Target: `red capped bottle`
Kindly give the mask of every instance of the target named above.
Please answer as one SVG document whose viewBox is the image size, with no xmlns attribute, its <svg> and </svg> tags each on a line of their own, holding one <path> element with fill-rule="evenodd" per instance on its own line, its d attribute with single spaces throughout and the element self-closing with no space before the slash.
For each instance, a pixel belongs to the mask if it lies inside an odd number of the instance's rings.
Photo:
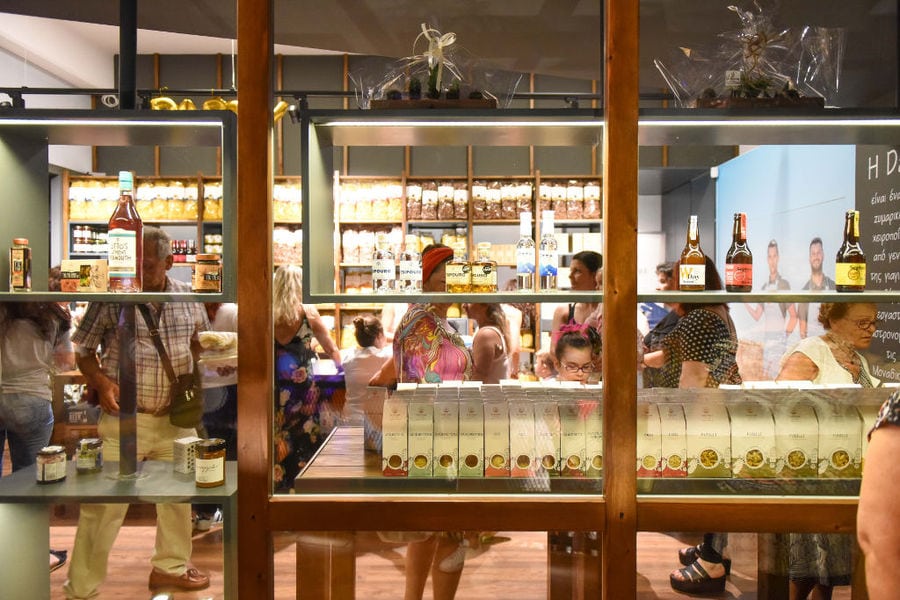
<svg viewBox="0 0 900 600">
<path fill-rule="evenodd" d="M 143 229 L 142 221 L 135 207 L 133 196 L 133 174 L 128 171 L 120 171 L 119 178 L 120 196 L 115 210 L 109 220 L 108 227 L 108 235 L 109 291 L 114 292 L 140 292 L 142 287 Z"/>
</svg>

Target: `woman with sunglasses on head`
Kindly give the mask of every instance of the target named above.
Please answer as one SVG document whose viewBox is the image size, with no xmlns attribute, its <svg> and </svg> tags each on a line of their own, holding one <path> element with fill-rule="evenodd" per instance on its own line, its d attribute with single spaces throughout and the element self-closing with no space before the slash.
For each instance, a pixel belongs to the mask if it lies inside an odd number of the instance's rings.
<svg viewBox="0 0 900 600">
<path fill-rule="evenodd" d="M 869 348 L 878 324 L 876 303 L 821 303 L 818 319 L 826 331 L 823 335 L 804 339 L 783 357 L 777 380 L 807 380 L 819 384 L 857 384 L 866 388 L 879 386 L 880 380 L 872 375 L 867 360 L 861 353 Z M 855 552 L 853 536 L 848 534 L 792 533 L 776 537 L 776 544 L 789 545 L 788 571 L 790 600 L 803 600 L 810 597 L 816 600 L 829 600 L 835 585 L 850 585 Z"/>
</svg>

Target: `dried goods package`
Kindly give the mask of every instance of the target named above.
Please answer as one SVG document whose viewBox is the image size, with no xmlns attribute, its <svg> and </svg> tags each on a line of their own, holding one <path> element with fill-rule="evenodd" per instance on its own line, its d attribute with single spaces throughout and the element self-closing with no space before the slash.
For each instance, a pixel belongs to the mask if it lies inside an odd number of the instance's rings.
<svg viewBox="0 0 900 600">
<path fill-rule="evenodd" d="M 534 404 L 530 401 L 521 396 L 520 398 L 510 398 L 508 403 L 509 417 L 510 441 L 511 475 L 515 477 L 532 477 L 536 471 L 535 432 L 535 419 Z"/>
<path fill-rule="evenodd" d="M 666 477 L 686 477 L 687 473 L 686 446 L 686 428 L 684 410 L 681 404 L 673 403 L 660 403 L 658 407 L 660 419 L 661 453 L 661 476 Z"/>
<path fill-rule="evenodd" d="M 731 439 L 728 413 L 723 403 L 712 400 L 704 401 L 684 402 L 687 446 L 688 477 L 697 478 L 731 478 Z"/>
<path fill-rule="evenodd" d="M 637 463 L 636 468 L 638 477 L 658 477 L 662 474 L 660 468 L 662 452 L 662 446 L 660 422 L 660 415 L 657 405 L 643 402 L 637 404 Z"/>
<path fill-rule="evenodd" d="M 434 405 L 430 398 L 421 398 L 415 395 L 408 404 L 408 452 L 409 462 L 408 477 L 432 477 L 433 452 L 434 422 Z"/>
<path fill-rule="evenodd" d="M 408 472 L 407 416 L 408 399 L 406 395 L 398 393 L 384 401 L 382 419 L 382 473 L 386 476 L 397 476 L 406 477 Z"/>
<path fill-rule="evenodd" d="M 484 455 L 484 409 L 480 397 L 459 398 L 459 477 L 483 477 L 484 473 L 483 459 Z"/>
<path fill-rule="evenodd" d="M 506 477 L 510 476 L 509 450 L 510 436 L 508 407 L 506 401 L 484 401 L 484 452 L 485 468 L 484 473 L 485 477 Z"/>
<path fill-rule="evenodd" d="M 862 445 L 862 426 L 859 414 L 853 405 L 834 402 L 818 402 L 815 408 L 819 426 L 818 474 L 820 478 L 857 478 L 861 476 Z"/>
<path fill-rule="evenodd" d="M 458 474 L 459 424 L 459 405 L 456 398 L 448 399 L 437 398 L 434 404 L 434 425 L 433 454 L 434 458 L 433 475 L 437 477 L 452 479 L 456 478 Z"/>
<path fill-rule="evenodd" d="M 818 423 L 813 406 L 807 402 L 797 401 L 790 401 L 785 403 L 775 403 L 772 408 L 775 426 L 776 458 L 775 473 L 777 477 L 794 478 L 817 478 L 818 448 Z"/>
<path fill-rule="evenodd" d="M 753 401 L 742 401 L 729 404 L 728 408 L 731 424 L 732 472 L 737 477 L 760 477 L 769 478 L 774 476 L 776 461 L 775 427 L 771 412 L 766 405 Z"/>
</svg>

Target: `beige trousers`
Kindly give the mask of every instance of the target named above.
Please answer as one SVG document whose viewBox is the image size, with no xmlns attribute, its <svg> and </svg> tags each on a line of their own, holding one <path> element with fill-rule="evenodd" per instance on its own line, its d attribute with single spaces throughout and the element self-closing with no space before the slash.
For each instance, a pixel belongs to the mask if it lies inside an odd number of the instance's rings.
<svg viewBox="0 0 900 600">
<path fill-rule="evenodd" d="M 128 504 L 94 504 L 86 503 L 81 505 L 78 526 L 64 590 L 67 598 L 74 600 L 99 597 L 99 588 L 107 573 L 108 557 L 127 512 Z M 192 551 L 191 538 L 192 530 L 190 504 L 156 504 L 157 524 L 155 552 L 151 560 L 152 566 L 161 571 L 178 575 L 185 573 Z M 173 440 L 197 434 L 193 429 L 184 429 L 173 426 L 167 416 L 155 416 L 138 413 L 137 418 L 137 460 L 159 460 L 172 462 L 173 456 Z M 103 414 L 98 425 L 98 431 L 104 443 L 104 458 L 110 461 L 119 461 L 119 418 Z"/>
</svg>

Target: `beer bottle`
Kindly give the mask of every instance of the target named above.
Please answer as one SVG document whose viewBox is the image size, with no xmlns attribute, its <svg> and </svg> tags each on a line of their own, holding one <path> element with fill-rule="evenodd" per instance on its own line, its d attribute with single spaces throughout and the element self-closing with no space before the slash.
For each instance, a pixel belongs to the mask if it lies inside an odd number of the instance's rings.
<svg viewBox="0 0 900 600">
<path fill-rule="evenodd" d="M 108 223 L 108 240 L 109 252 L 108 257 L 109 291 L 114 292 L 140 292 L 142 287 L 143 231 L 142 221 L 136 209 L 133 198 L 133 174 L 128 171 L 120 171 L 119 176 L 120 195 L 116 207 Z"/>
<path fill-rule="evenodd" d="M 690 215 L 686 244 L 681 255 L 679 269 L 679 289 L 683 291 L 705 291 L 705 256 L 700 246 L 698 219 L 697 215 Z"/>
<path fill-rule="evenodd" d="M 865 255 L 859 243 L 859 212 L 855 210 L 848 210 L 845 217 L 844 238 L 836 258 L 836 268 L 835 285 L 837 292 L 864 292 L 866 280 L 866 260 Z"/>
<path fill-rule="evenodd" d="M 725 287 L 728 292 L 750 292 L 752 288 L 752 254 L 747 244 L 746 213 L 734 213 L 733 240 L 725 258 Z"/>
</svg>

